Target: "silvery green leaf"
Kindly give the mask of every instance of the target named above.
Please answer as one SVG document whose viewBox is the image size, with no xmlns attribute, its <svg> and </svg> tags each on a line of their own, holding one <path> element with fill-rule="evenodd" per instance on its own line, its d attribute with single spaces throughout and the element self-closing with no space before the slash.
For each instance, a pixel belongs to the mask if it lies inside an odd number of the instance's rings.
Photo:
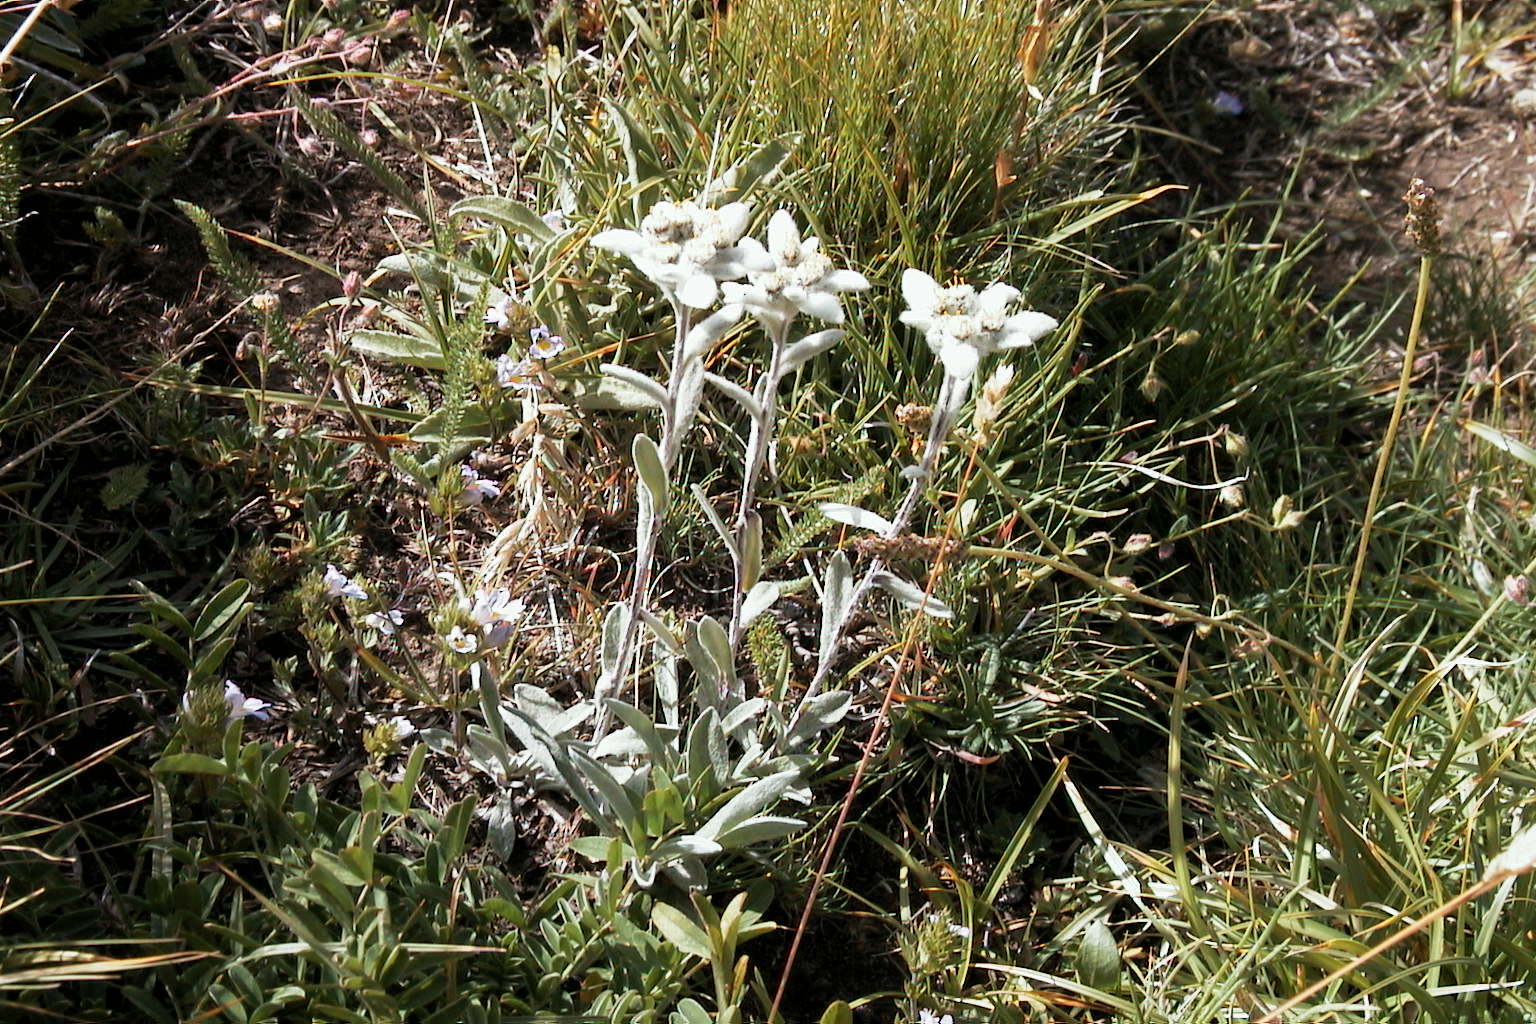
<svg viewBox="0 0 1536 1024">
<path fill-rule="evenodd" d="M 708 884 L 708 873 L 701 859 L 695 856 L 683 856 L 668 861 L 662 865 L 662 870 L 679 886 L 688 891 L 696 891 L 704 889 Z"/>
<path fill-rule="evenodd" d="M 589 752 L 594 759 L 615 758 L 625 759 L 644 755 L 649 752 L 645 740 L 632 728 L 627 726 L 609 733 Z"/>
<path fill-rule="evenodd" d="M 663 720 L 671 727 L 679 726 L 681 712 L 677 663 L 682 651 L 675 655 L 665 652 L 663 643 L 658 639 L 656 645 L 655 661 L 653 669 L 653 687 L 661 704 Z"/>
<path fill-rule="evenodd" d="M 682 644 L 672 629 L 662 620 L 647 609 L 641 608 L 639 612 L 640 617 L 651 633 L 669 655 L 674 656 L 681 656 L 683 652 Z"/>
<path fill-rule="evenodd" d="M 789 771 L 775 774 L 752 782 L 728 800 L 695 834 L 701 837 L 719 841 L 721 836 L 743 824 L 780 800 L 786 791 L 798 781 L 798 772 Z"/>
<path fill-rule="evenodd" d="M 465 731 L 465 753 L 480 767 L 488 773 L 506 778 L 513 774 L 513 767 L 510 757 L 510 752 L 505 744 L 498 742 L 484 727 L 477 725 L 471 725 Z"/>
<path fill-rule="evenodd" d="M 887 572 L 874 573 L 870 581 L 888 593 L 905 607 L 941 619 L 953 619 L 953 611 L 942 601 L 930 594 L 926 594 L 918 587 Z"/>
<path fill-rule="evenodd" d="M 696 629 L 690 630 L 685 642 L 685 656 L 697 677 L 694 687 L 695 699 L 700 706 L 706 708 L 713 708 L 719 706 L 723 687 L 718 667 L 713 656 L 699 640 Z"/>
<path fill-rule="evenodd" d="M 650 755 L 653 764 L 669 768 L 676 755 L 678 731 L 675 727 L 657 726 L 644 712 L 633 706 L 615 699 L 607 699 L 606 705 L 644 745 L 645 749 Z"/>
<path fill-rule="evenodd" d="M 698 505 L 727 548 L 733 559 L 739 558 L 739 553 L 733 533 L 713 506 L 707 495 L 698 484 L 692 484 L 691 489 Z"/>
<path fill-rule="evenodd" d="M 784 738 L 783 748 L 791 751 L 799 748 L 813 739 L 818 734 L 842 720 L 851 706 L 852 694 L 847 691 L 831 691 L 818 694 L 807 700 L 799 710 L 794 726 Z"/>
<path fill-rule="evenodd" d="M 565 383 L 566 390 L 577 407 L 588 410 L 638 412 L 654 409 L 660 407 L 653 395 L 630 384 L 609 376 L 593 378 L 578 379 Z"/>
<path fill-rule="evenodd" d="M 701 645 L 716 667 L 717 677 L 723 680 L 733 679 L 735 674 L 734 659 L 726 631 L 713 616 L 705 615 L 699 621 L 697 627 L 697 635 Z"/>
<path fill-rule="evenodd" d="M 627 606 L 622 602 L 613 602 L 605 616 L 602 633 L 600 660 L 603 676 L 617 682 L 615 677 L 620 669 L 619 662 L 621 645 L 628 622 L 629 615 Z"/>
<path fill-rule="evenodd" d="M 596 795 L 600 796 L 619 823 L 627 827 L 641 820 L 640 811 L 633 798 L 614 772 L 591 757 L 573 749 L 569 754 L 572 765 L 577 773 Z"/>
<path fill-rule="evenodd" d="M 437 342 L 394 332 L 360 329 L 352 332 L 347 338 L 354 349 L 382 361 L 404 364 L 437 371 L 445 371 L 446 361 L 442 346 Z"/>
<path fill-rule="evenodd" d="M 789 133 L 762 145 L 707 184 L 701 193 L 700 201 L 715 206 L 742 200 L 754 190 L 772 182 L 777 176 L 802 137 L 797 133 Z"/>
<path fill-rule="evenodd" d="M 632 443 L 632 457 L 643 486 L 650 495 L 657 515 L 664 516 L 669 506 L 669 486 L 668 475 L 656 443 L 646 434 L 637 434 Z"/>
<path fill-rule="evenodd" d="M 741 625 L 743 629 L 774 604 L 779 598 L 782 592 L 779 583 L 774 581 L 759 581 L 749 591 L 743 601 L 741 609 Z"/>
<path fill-rule="evenodd" d="M 784 373 L 788 374 L 818 355 L 831 349 L 844 337 L 846 332 L 841 329 L 829 329 L 808 336 L 788 346 L 783 355 L 781 366 Z"/>
<path fill-rule="evenodd" d="M 819 658 L 822 663 L 829 662 L 839 639 L 839 633 L 852 600 L 853 588 L 851 568 L 845 555 L 839 550 L 829 559 L 823 586 L 822 600 L 823 612 L 819 648 Z"/>
<path fill-rule="evenodd" d="M 718 390 L 734 401 L 753 419 L 759 419 L 762 415 L 762 407 L 755 397 L 744 388 L 729 380 L 713 373 L 705 373 L 705 379 Z"/>
<path fill-rule="evenodd" d="M 727 849 L 744 847 L 756 842 L 781 838 L 797 831 L 805 826 L 804 820 L 789 817 L 767 816 L 757 816 L 721 833 L 718 837 L 719 845 Z"/>
<path fill-rule="evenodd" d="M 433 752 L 451 759 L 459 757 L 460 748 L 452 733 L 447 730 L 432 728 L 419 730 L 418 735 L 422 742 Z"/>
<path fill-rule="evenodd" d="M 590 701 L 582 700 L 567 708 L 542 688 L 528 684 L 518 684 L 513 687 L 513 705 L 552 737 L 557 737 L 567 734 L 591 717 L 594 709 Z M 500 710 L 500 716 L 505 722 L 511 714 L 504 705 Z"/>
<path fill-rule="evenodd" d="M 823 502 L 818 505 L 818 510 L 825 516 L 833 521 L 871 531 L 883 536 L 895 527 L 892 523 L 876 513 L 851 505 L 832 502 Z"/>
<path fill-rule="evenodd" d="M 718 791 L 723 779 L 723 757 L 717 760 L 712 751 L 714 736 L 718 734 L 720 743 L 724 744 L 724 735 L 718 726 L 718 716 L 713 708 L 705 708 L 689 732 L 685 752 L 685 762 L 686 773 L 697 793 L 704 799 Z"/>
<path fill-rule="evenodd" d="M 741 586 L 748 590 L 758 582 L 762 568 L 762 521 L 760 516 L 754 511 L 746 513 L 739 540 L 741 559 Z"/>
<path fill-rule="evenodd" d="M 675 428 L 677 439 L 675 443 L 679 444 L 691 428 L 702 398 L 705 370 L 702 362 L 694 362 L 683 368 L 678 390 L 676 420 Z"/>
<path fill-rule="evenodd" d="M 502 196 L 484 195 L 461 199 L 450 208 L 450 218 L 474 217 L 494 223 L 514 233 L 525 234 L 539 241 L 546 241 L 554 236 L 554 232 L 542 218 L 522 203 Z"/>
<path fill-rule="evenodd" d="M 478 814 L 487 824 L 487 837 L 494 852 L 504 860 L 510 858 L 515 846 L 517 835 L 517 817 L 508 795 L 503 794 L 488 809 Z"/>
<path fill-rule="evenodd" d="M 652 856 L 663 862 L 683 855 L 700 856 L 710 856 L 722 852 L 722 846 L 713 840 L 702 838 L 691 834 L 670 839 L 652 848 Z"/>
<path fill-rule="evenodd" d="M 654 884 L 659 867 L 658 863 L 648 858 L 633 858 L 626 862 L 637 887 L 643 890 L 649 890 Z"/>
<path fill-rule="evenodd" d="M 568 790 L 574 778 L 568 771 L 569 766 L 563 764 L 561 758 L 564 753 L 558 742 L 526 716 L 516 709 L 503 709 L 502 718 L 507 728 L 522 746 L 527 756 L 537 767 L 543 781 L 557 787 L 564 785 Z"/>
<path fill-rule="evenodd" d="M 1076 960 L 1076 966 L 1079 979 L 1085 986 L 1103 992 L 1111 992 L 1119 986 L 1122 966 L 1121 955 L 1111 930 L 1101 919 L 1096 918 L 1084 928 L 1080 938 Z"/>
<path fill-rule="evenodd" d="M 665 388 L 648 376 L 633 369 L 619 364 L 605 363 L 599 367 L 605 375 L 643 394 L 654 407 L 665 407 L 669 399 Z"/>
<path fill-rule="evenodd" d="M 397 253 L 386 257 L 378 262 L 378 269 L 405 274 L 413 277 L 421 287 L 440 289 L 452 283 L 452 276 L 443 257 L 436 254 L 418 253 Z"/>
<path fill-rule="evenodd" d="M 738 303 L 728 303 L 691 328 L 685 339 L 682 357 L 683 364 L 700 361 L 723 335 L 739 322 L 743 314 L 744 307 Z M 674 366 L 674 372 L 678 372 L 679 368 Z"/>
<path fill-rule="evenodd" d="M 721 729 L 728 734 L 735 733 L 743 724 L 755 724 L 756 720 L 768 708 L 768 702 L 764 699 L 759 697 L 744 701 L 723 717 L 721 721 Z"/>
</svg>

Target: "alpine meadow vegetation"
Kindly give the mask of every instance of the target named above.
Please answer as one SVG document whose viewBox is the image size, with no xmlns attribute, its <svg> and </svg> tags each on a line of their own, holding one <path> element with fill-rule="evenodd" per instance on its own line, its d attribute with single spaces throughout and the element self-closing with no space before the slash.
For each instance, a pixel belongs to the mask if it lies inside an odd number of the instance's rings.
<svg viewBox="0 0 1536 1024">
<path fill-rule="evenodd" d="M 1310 119 L 1283 104 L 1286 82 L 1228 74 L 1331 5 L 969 0 L 631 0 L 398 7 L 376 0 L 172 4 L 43 0 L 1 11 L 0 226 L 6 350 L 0 358 L 0 665 L 0 1020 L 705 1024 L 1526 1021 L 1535 1015 L 1532 770 L 1536 451 L 1528 399 L 1529 272 L 1476 250 L 1416 171 L 1384 222 L 1370 240 L 1331 232 L 1315 181 L 1222 178 L 1220 159 L 1277 145 L 1338 156 L 1341 130 L 1391 102 L 1494 102 L 1531 28 L 1497 6 L 1371 0 L 1349 17 L 1415 39 L 1381 75 Z"/>
</svg>

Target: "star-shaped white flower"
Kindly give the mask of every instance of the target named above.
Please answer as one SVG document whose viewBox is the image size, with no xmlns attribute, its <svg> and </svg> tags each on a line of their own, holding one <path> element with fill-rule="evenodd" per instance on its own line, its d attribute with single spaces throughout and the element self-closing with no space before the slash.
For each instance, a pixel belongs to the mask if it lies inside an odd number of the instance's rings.
<svg viewBox="0 0 1536 1024">
<path fill-rule="evenodd" d="M 947 375 L 967 382 L 973 377 L 982 355 L 1031 345 L 1059 325 L 1055 319 L 1037 311 L 1008 312 L 1020 293 L 1008 284 L 994 283 L 978 294 L 970 284 L 940 286 L 931 276 L 913 268 L 903 272 L 902 289 L 909 308 L 898 316 L 902 322 L 923 332 L 930 348 L 943 364 Z"/>
<path fill-rule="evenodd" d="M 781 208 L 770 220 L 767 230 L 767 248 L 753 238 L 742 238 L 738 247 L 764 268 L 749 270 L 746 284 L 731 282 L 721 285 L 726 301 L 741 304 L 767 326 L 782 325 L 800 312 L 834 324 L 841 323 L 844 317 L 839 292 L 867 290 L 870 281 L 857 272 L 836 268 L 828 257 L 820 251 L 818 237 L 802 238 L 793 215 Z"/>
<path fill-rule="evenodd" d="M 752 213 L 747 203 L 731 203 L 716 209 L 688 200 L 681 203 L 659 201 L 643 219 L 639 230 L 609 229 L 592 237 L 591 245 L 628 257 L 644 275 L 677 301 L 692 308 L 707 308 L 715 303 L 719 295 L 718 282 L 738 279 L 750 269 L 766 269 L 759 256 L 737 245 Z"/>
</svg>

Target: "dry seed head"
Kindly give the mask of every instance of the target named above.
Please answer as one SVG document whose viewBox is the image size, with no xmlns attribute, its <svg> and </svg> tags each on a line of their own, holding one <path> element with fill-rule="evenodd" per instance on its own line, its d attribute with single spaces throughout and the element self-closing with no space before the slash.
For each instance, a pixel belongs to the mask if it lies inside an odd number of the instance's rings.
<svg viewBox="0 0 1536 1024">
<path fill-rule="evenodd" d="M 1433 190 L 1421 178 L 1414 178 L 1402 198 L 1409 208 L 1405 218 L 1405 226 L 1410 238 L 1422 256 L 1431 257 L 1440 253 L 1440 217 Z"/>
</svg>

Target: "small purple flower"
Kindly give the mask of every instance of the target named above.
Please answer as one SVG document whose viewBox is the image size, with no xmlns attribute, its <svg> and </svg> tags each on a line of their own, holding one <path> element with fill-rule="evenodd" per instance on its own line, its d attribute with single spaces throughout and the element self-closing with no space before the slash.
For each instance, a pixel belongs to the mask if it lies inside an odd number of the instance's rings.
<svg viewBox="0 0 1536 1024">
<path fill-rule="evenodd" d="M 1246 108 L 1240 97 L 1230 91 L 1220 90 L 1211 101 L 1211 106 L 1217 114 L 1225 116 L 1237 116 L 1245 113 Z"/>
</svg>

